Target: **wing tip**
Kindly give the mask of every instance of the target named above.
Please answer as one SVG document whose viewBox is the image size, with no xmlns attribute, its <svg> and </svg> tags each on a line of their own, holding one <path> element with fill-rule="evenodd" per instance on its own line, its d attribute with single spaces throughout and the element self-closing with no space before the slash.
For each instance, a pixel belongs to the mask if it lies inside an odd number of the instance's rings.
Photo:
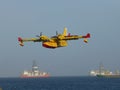
<svg viewBox="0 0 120 90">
<path fill-rule="evenodd" d="M 19 44 L 20 46 L 24 46 L 23 41 L 21 37 L 18 37 Z"/>
<path fill-rule="evenodd" d="M 21 42 L 22 40 L 22 38 L 20 37 L 18 37 L 18 41 Z"/>
<path fill-rule="evenodd" d="M 89 32 L 86 36 L 88 38 L 92 37 L 91 36 Z"/>
</svg>

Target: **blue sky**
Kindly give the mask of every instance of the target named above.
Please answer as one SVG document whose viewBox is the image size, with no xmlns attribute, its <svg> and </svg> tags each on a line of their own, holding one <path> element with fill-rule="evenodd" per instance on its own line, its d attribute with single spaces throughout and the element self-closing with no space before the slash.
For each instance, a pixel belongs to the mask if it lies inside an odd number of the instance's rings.
<svg viewBox="0 0 120 90">
<path fill-rule="evenodd" d="M 0 77 L 18 77 L 23 70 L 27 70 L 31 69 L 31 66 L 34 59 L 37 63 L 41 71 L 49 72 L 53 76 L 75 76 L 88 75 L 88 72 L 93 69 L 98 69 L 99 64 L 102 62 L 106 68 L 113 71 L 116 70 L 120 70 L 120 64 L 119 66 L 120 60 L 120 42 L 119 38 L 120 34 L 120 0 L 59 0 L 61 1 L 52 0 L 48 1 L 44 0 L 2 0 L 0 3 L 0 42 L 1 40 L 0 47 Z M 41 32 L 46 35 L 51 36 L 55 35 L 56 30 L 60 33 L 62 33 L 64 27 L 67 27 L 69 33 L 74 34 L 85 35 L 87 32 L 91 33 L 91 37 L 88 44 L 85 44 L 82 39 L 75 41 L 69 41 L 68 47 L 59 48 L 54 50 L 43 48 L 40 43 L 25 43 L 25 47 L 20 47 L 16 37 L 22 36 L 20 37 L 34 37 Z"/>
</svg>

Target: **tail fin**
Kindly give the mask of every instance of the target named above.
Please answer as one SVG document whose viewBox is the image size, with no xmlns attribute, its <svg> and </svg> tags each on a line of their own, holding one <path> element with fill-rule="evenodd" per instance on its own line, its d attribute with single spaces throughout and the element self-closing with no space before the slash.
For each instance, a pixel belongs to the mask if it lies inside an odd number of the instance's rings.
<svg viewBox="0 0 120 90">
<path fill-rule="evenodd" d="M 86 43 L 88 43 L 88 39 L 86 38 L 90 38 L 90 33 L 89 33 L 85 36 L 83 36 L 85 44 Z"/>
<path fill-rule="evenodd" d="M 24 46 L 23 41 L 21 37 L 18 37 L 19 44 L 20 46 Z"/>
<path fill-rule="evenodd" d="M 65 36 L 67 36 L 67 28 L 65 27 L 62 35 Z"/>
</svg>

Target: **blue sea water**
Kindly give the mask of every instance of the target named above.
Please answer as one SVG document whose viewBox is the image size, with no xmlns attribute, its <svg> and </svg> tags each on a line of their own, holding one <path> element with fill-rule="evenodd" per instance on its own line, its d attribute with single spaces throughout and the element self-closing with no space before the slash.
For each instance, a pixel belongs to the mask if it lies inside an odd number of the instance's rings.
<svg viewBox="0 0 120 90">
<path fill-rule="evenodd" d="M 120 90 L 120 78 L 105 78 L 89 77 L 51 77 L 49 78 L 44 78 L 34 79 L 30 79 L 14 78 L 0 78 L 0 88 L 1 88 L 0 90 Z"/>
</svg>

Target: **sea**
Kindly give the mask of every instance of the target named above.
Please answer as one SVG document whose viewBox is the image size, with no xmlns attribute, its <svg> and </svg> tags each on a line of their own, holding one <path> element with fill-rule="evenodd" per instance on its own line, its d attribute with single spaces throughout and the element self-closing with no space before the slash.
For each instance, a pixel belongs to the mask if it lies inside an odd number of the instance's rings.
<svg viewBox="0 0 120 90">
<path fill-rule="evenodd" d="M 92 77 L 83 76 L 79 77 L 56 77 L 42 78 L 38 78 L 40 79 L 36 78 L 27 79 L 19 78 L 0 78 L 0 90 L 120 90 L 120 78 L 108 78 Z"/>
</svg>

